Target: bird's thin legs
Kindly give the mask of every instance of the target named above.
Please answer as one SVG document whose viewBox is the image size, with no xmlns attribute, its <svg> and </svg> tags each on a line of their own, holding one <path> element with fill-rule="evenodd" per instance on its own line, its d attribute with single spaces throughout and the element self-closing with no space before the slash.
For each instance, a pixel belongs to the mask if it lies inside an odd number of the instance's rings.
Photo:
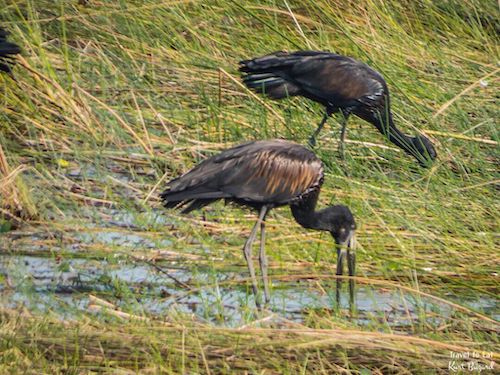
<svg viewBox="0 0 500 375">
<path fill-rule="evenodd" d="M 252 230 L 245 244 L 243 249 L 245 258 L 246 259 L 249 271 L 252 281 L 252 287 L 257 307 L 260 308 L 261 306 L 259 297 L 258 292 L 258 286 L 253 263 L 252 256 L 252 245 L 256 237 L 257 231 L 263 220 L 267 211 L 267 207 L 263 206 L 260 212 L 259 217 Z"/>
<path fill-rule="evenodd" d="M 260 302 L 258 296 L 258 291 L 257 282 L 254 269 L 251 251 L 252 244 L 255 238 L 258 226 L 258 221 L 254 226 L 251 233 L 246 242 L 243 249 L 245 258 L 246 259 L 249 271 L 252 281 L 252 287 L 256 302 L 257 307 L 260 307 Z"/>
<path fill-rule="evenodd" d="M 310 147 L 314 147 L 316 144 L 316 138 L 321 131 L 324 125 L 328 119 L 329 115 L 328 111 L 326 111 L 324 115 L 322 120 L 317 128 L 314 133 L 313 133 L 309 139 L 308 143 Z"/>
<path fill-rule="evenodd" d="M 263 282 L 264 286 L 265 304 L 267 305 L 270 301 L 270 295 L 268 281 L 268 262 L 267 257 L 265 251 L 265 217 L 261 223 L 261 233 L 260 244 L 259 259 Z"/>
<path fill-rule="evenodd" d="M 343 274 L 343 260 L 345 256 L 345 250 L 341 249 L 342 248 L 337 248 L 337 268 L 336 275 L 338 276 L 342 276 Z M 342 280 L 341 278 L 337 278 L 336 285 L 336 297 L 337 305 L 341 304 L 340 303 L 340 293 L 342 285 Z"/>
<path fill-rule="evenodd" d="M 348 119 L 350 115 L 350 112 L 346 111 L 341 111 L 341 128 L 339 144 L 339 153 L 342 159 L 345 159 L 345 140 L 346 130 Z"/>
</svg>

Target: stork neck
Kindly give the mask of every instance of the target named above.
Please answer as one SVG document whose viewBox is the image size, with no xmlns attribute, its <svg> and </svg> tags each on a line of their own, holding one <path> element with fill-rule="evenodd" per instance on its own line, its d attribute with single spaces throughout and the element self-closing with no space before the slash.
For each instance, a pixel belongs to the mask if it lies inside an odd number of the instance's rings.
<svg viewBox="0 0 500 375">
<path fill-rule="evenodd" d="M 291 210 L 294 217 L 297 223 L 303 227 L 309 229 L 320 229 L 320 222 L 318 212 L 315 210 L 319 194 L 319 189 L 316 191 L 311 193 L 306 197 L 299 202 L 291 205 Z"/>
<path fill-rule="evenodd" d="M 414 145 L 414 137 L 409 136 L 405 134 L 397 128 L 393 120 L 392 115 L 389 111 L 389 114 L 374 115 L 371 119 L 371 121 L 381 133 L 389 139 L 389 141 L 409 154 L 418 157 L 418 153 Z"/>
</svg>

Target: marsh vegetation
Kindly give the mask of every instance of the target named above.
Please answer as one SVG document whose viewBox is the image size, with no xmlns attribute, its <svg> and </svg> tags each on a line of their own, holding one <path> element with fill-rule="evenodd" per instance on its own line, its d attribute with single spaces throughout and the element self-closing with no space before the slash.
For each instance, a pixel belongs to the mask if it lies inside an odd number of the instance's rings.
<svg viewBox="0 0 500 375">
<path fill-rule="evenodd" d="M 478 361 L 486 366 L 498 359 L 499 228 L 498 179 L 498 5 L 492 1 L 254 1 L 62 1 L 6 1 L 0 10 L 2 24 L 23 50 L 11 78 L 1 74 L 0 143 L 10 170 L 0 181 L 11 193 L 3 193 L 0 229 L 0 373 L 233 373 L 449 373 L 450 353 L 482 353 Z M 331 118 L 318 140 L 317 152 L 326 168 L 321 205 L 340 203 L 351 207 L 358 224 L 357 308 L 352 314 L 347 308 L 347 294 L 339 307 L 335 302 L 335 254 L 328 234 L 306 231 L 296 224 L 287 208 L 274 210 L 267 220 L 267 246 L 272 284 L 271 310 L 262 313 L 256 310 L 241 248 L 256 217 L 252 213 L 219 203 L 187 216 L 162 209 L 158 195 L 166 182 L 222 149 L 249 139 L 284 138 L 305 144 L 324 111 L 321 106 L 299 97 L 278 102 L 255 96 L 240 83 L 237 61 L 281 49 L 313 49 L 333 51 L 365 61 L 383 74 L 390 87 L 395 118 L 402 129 L 415 134 L 417 129 L 432 139 L 440 156 L 430 168 L 421 168 L 362 119 L 349 119 L 344 162 L 337 155 L 339 125 Z"/>
</svg>

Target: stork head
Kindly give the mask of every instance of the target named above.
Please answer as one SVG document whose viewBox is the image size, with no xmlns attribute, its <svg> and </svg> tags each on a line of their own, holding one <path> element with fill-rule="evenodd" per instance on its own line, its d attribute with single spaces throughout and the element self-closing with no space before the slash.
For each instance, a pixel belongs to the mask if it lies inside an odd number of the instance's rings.
<svg viewBox="0 0 500 375">
<path fill-rule="evenodd" d="M 321 228 L 331 233 L 336 245 L 346 245 L 350 247 L 356 228 L 355 220 L 352 213 L 348 207 L 341 205 L 335 205 L 320 211 Z"/>
<path fill-rule="evenodd" d="M 432 161 L 436 159 L 437 153 L 433 145 L 429 139 L 422 135 L 418 135 L 412 139 L 413 146 L 416 152 L 416 155 L 414 155 L 422 166 L 428 166 Z"/>
</svg>

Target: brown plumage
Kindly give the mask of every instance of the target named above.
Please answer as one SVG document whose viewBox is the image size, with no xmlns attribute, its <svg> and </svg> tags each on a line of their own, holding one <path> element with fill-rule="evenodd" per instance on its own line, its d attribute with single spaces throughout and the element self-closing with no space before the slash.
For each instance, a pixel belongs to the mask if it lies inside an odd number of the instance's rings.
<svg viewBox="0 0 500 375">
<path fill-rule="evenodd" d="M 183 208 L 182 212 L 186 213 L 202 207 L 219 199 L 234 202 L 259 210 L 259 218 L 244 246 L 244 252 L 252 279 L 252 285 L 258 306 L 257 286 L 251 253 L 251 246 L 256 236 L 259 224 L 261 228 L 261 244 L 259 257 L 264 285 L 266 302 L 270 301 L 267 280 L 267 260 L 264 249 L 265 218 L 269 210 L 277 206 L 290 205 L 294 217 L 299 224 L 306 228 L 327 231 L 331 233 L 337 245 L 349 245 L 355 229 L 354 217 L 346 206 L 335 206 L 315 211 L 324 174 L 322 163 L 311 151 L 300 145 L 282 140 L 266 140 L 249 142 L 224 151 L 219 154 L 205 160 L 182 176 L 167 183 L 167 190 L 160 195 L 166 208 Z M 347 254 L 350 275 L 354 273 L 354 254 L 349 250 Z M 343 253 L 338 252 L 338 272 L 342 272 Z"/>
<path fill-rule="evenodd" d="M 310 151 L 301 146 L 290 142 L 280 140 L 250 142 L 232 148 L 204 161 L 181 177 L 169 182 L 169 190 L 164 194 L 168 200 L 167 207 L 190 204 L 183 212 L 189 212 L 204 205 L 210 200 L 223 198 L 259 208 L 263 204 L 274 207 L 291 203 L 299 200 L 312 190 L 319 189 L 323 178 L 323 169 L 321 161 Z"/>
<path fill-rule="evenodd" d="M 340 112 L 342 116 L 341 143 L 342 148 L 345 135 L 345 130 L 348 117 L 353 114 L 371 123 L 394 144 L 413 156 L 423 165 L 435 159 L 437 154 L 429 139 L 421 135 L 410 137 L 401 132 L 394 124 L 390 108 L 390 101 L 389 90 L 382 75 L 367 65 L 350 57 L 322 51 L 308 51 L 286 52 L 281 51 L 264 56 L 240 62 L 239 70 L 243 73 L 243 81 L 247 87 L 255 91 L 266 95 L 274 99 L 280 99 L 292 96 L 304 96 L 325 106 L 326 112 L 320 124 L 310 139 L 310 144 L 315 145 L 315 139 L 330 115 Z"/>
</svg>

